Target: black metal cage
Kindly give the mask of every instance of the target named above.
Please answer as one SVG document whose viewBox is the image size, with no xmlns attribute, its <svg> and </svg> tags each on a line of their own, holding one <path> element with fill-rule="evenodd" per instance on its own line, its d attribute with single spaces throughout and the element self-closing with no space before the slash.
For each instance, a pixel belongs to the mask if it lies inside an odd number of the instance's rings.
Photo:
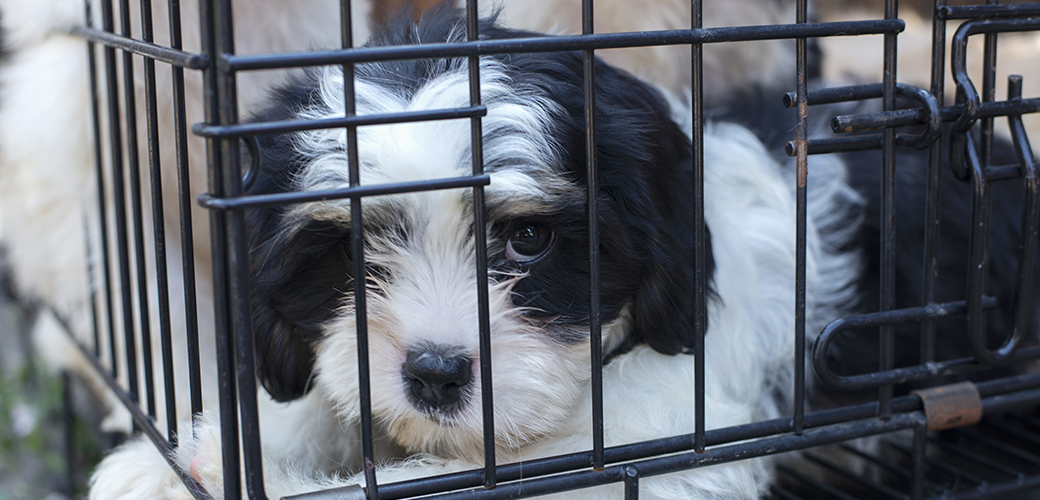
<svg viewBox="0 0 1040 500">
<path fill-rule="evenodd" d="M 150 1 L 87 2 L 87 24 L 73 31 L 86 41 L 93 92 L 96 147 L 100 248 L 93 248 L 103 285 L 95 291 L 94 345 L 80 345 L 133 416 L 134 425 L 168 455 L 185 429 L 168 417 L 165 429 L 156 428 L 157 405 L 165 405 L 164 415 L 177 415 L 175 393 L 189 391 L 192 415 L 203 410 L 191 207 L 197 202 L 209 213 L 225 498 L 265 498 L 254 371 L 245 211 L 255 207 L 349 198 L 359 228 L 362 200 L 368 196 L 451 188 L 473 189 L 475 227 L 484 227 L 483 190 L 490 178 L 482 172 L 479 56 L 512 52 L 582 51 L 585 60 L 586 124 L 594 128 L 594 52 L 599 49 L 667 45 L 692 46 L 696 221 L 699 271 L 693 287 L 704 292 L 703 135 L 705 117 L 702 46 L 742 41 L 795 39 L 798 65 L 784 104 L 798 111 L 786 153 L 797 160 L 798 268 L 795 290 L 794 412 L 784 418 L 712 430 L 704 429 L 704 338 L 697 343 L 696 427 L 691 434 L 617 447 L 603 446 L 598 272 L 591 272 L 594 439 L 584 453 L 501 465 L 488 445 L 483 469 L 397 483 L 380 483 L 374 467 L 366 468 L 366 485 L 303 496 L 309 498 L 518 498 L 621 482 L 627 498 L 639 498 L 639 478 L 807 448 L 801 466 L 780 465 L 774 497 L 903 498 L 996 498 L 1011 492 L 1040 488 L 1040 374 L 1022 372 L 968 385 L 978 390 L 952 403 L 954 410 L 982 412 L 984 424 L 938 433 L 947 410 L 929 408 L 934 394 L 896 395 L 893 387 L 1040 359 L 1040 346 L 1023 346 L 1031 319 L 1032 282 L 1020 279 L 1015 330 L 998 350 L 987 348 L 981 316 L 997 300 L 985 294 L 989 184 L 1000 181 L 1022 183 L 1026 194 L 1021 257 L 1020 274 L 1032 276 L 1040 202 L 1036 166 L 1020 115 L 1040 111 L 1040 97 L 1021 96 L 1021 79 L 1012 77 L 1006 99 L 995 96 L 997 33 L 1040 30 L 1040 3 L 949 6 L 938 0 L 930 8 L 932 28 L 931 88 L 923 89 L 900 83 L 896 75 L 897 41 L 905 28 L 895 0 L 885 1 L 883 18 L 845 22 L 811 22 L 807 0 L 797 0 L 795 24 L 702 28 L 702 1 L 694 0 L 690 30 L 593 34 L 593 0 L 583 0 L 583 35 L 480 41 L 476 0 L 467 1 L 468 42 L 418 46 L 352 47 L 350 0 L 341 0 L 342 48 L 332 50 L 244 55 L 236 53 L 231 0 L 199 0 L 199 26 L 181 26 L 179 2 L 169 1 L 169 45 L 155 43 Z M 806 180 L 812 155 L 880 149 L 883 163 L 880 312 L 841 319 L 824 329 L 809 360 L 824 383 L 842 388 L 878 390 L 875 402 L 807 412 L 805 306 Z M 928 150 L 929 174 L 924 263 L 933 263 L 937 251 L 939 170 L 953 164 L 956 176 L 971 184 L 975 202 L 968 295 L 958 302 L 936 303 L 934 264 L 925 271 L 925 293 L 916 307 L 896 308 L 894 297 L 896 149 L 902 147 Z M 375 124 L 451 119 L 472 122 L 472 176 L 393 185 L 359 184 L 356 129 Z M 280 195 L 246 195 L 249 142 L 258 135 L 320 128 L 346 129 L 351 188 Z M 469 59 L 470 106 L 430 112 L 359 116 L 354 113 L 353 65 L 373 61 L 445 57 Z M 347 77 L 345 119 L 242 123 L 236 80 L 253 71 L 320 66 L 339 66 Z M 884 76 L 879 84 L 809 90 L 809 42 L 816 38 L 877 35 L 883 38 Z M 826 357 L 828 344 L 848 329 L 880 328 L 879 369 L 868 374 L 835 374 Z M 881 112 L 834 117 L 834 132 L 864 132 L 850 136 L 810 137 L 809 118 L 814 105 L 881 98 Z M 160 164 L 156 65 L 171 67 L 175 137 L 161 141 L 176 148 L 177 164 Z M 935 360 L 938 318 L 966 314 L 971 357 Z M 494 439 L 486 278 L 479 293 L 485 443 Z M 194 200 L 189 190 L 189 133 L 205 139 L 209 192 Z M 921 356 L 917 365 L 896 367 L 894 325 L 921 324 Z M 1019 163 L 995 166 L 989 158 L 995 118 L 1007 118 Z M 364 463 L 374 463 L 366 350 L 359 349 Z M 205 123 L 188 124 L 184 80 L 202 76 Z M 981 92 L 968 75 L 966 48 L 974 35 L 982 35 L 985 55 Z M 180 220 L 180 276 L 168 277 L 165 223 Z M 162 172 L 177 170 L 179 207 L 163 206 Z M 842 443 L 877 435 L 890 460 Z M 596 206 L 589 203 L 591 270 L 598 270 Z M 366 346 L 365 290 L 356 290 L 359 346 Z M 173 337 L 186 336 L 188 363 L 174 366 Z M 182 48 L 181 32 L 198 29 L 202 46 L 197 53 Z M 477 276 L 487 276 L 484 236 L 477 230 Z M 171 300 L 184 302 L 183 332 L 171 327 Z M 692 321 L 702 337 L 705 327 L 705 293 L 696 294 L 702 300 Z M 136 102 L 134 68 L 143 66 L 145 100 Z M 596 154 L 588 154 L 589 192 L 595 193 Z M 183 470 L 181 476 L 197 498 L 209 498 Z M 355 231 L 351 241 L 356 255 L 363 255 L 363 232 Z M 184 297 L 170 296 L 170 278 L 183 282 Z M 956 89 L 944 89 L 948 58 Z M 947 55 L 947 29 L 954 21 L 958 26 Z M 364 259 L 356 260 L 354 276 L 365 276 Z M 152 337 L 160 339 L 159 358 L 153 359 Z M 595 151 L 594 133 L 588 132 L 588 151 Z M 144 263 L 154 254 L 154 277 Z M 897 97 L 914 102 L 911 107 L 897 105 Z M 188 387 L 174 384 L 185 373 Z"/>
</svg>

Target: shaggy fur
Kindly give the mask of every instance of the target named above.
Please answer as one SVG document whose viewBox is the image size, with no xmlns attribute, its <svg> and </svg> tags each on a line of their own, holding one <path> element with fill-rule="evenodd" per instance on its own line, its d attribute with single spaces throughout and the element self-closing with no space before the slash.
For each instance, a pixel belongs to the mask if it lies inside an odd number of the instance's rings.
<svg viewBox="0 0 1040 500">
<path fill-rule="evenodd" d="M 380 482 L 478 468 L 483 460 L 473 230 L 487 231 L 495 417 L 495 452 L 503 463 L 588 449 L 591 442 L 591 403 L 587 280 L 581 57 L 573 53 L 556 53 L 481 58 L 484 157 L 491 184 L 486 188 L 487 228 L 473 228 L 471 190 L 447 190 L 368 198 L 363 201 L 373 411 L 381 444 Z M 603 339 L 610 361 L 604 368 L 605 439 L 608 446 L 691 432 L 693 425 L 694 357 L 682 353 L 692 345 L 691 147 L 688 109 L 602 61 L 597 64 L 597 123 Z M 351 233 L 349 201 L 330 201 L 258 210 L 250 214 L 253 311 L 259 378 L 280 406 L 263 401 L 267 494 L 272 497 L 357 482 L 358 383 L 351 255 L 345 243 Z M 792 384 L 795 262 L 793 172 L 776 164 L 753 133 L 736 125 L 720 123 L 707 127 L 705 141 L 705 215 L 710 237 L 706 266 L 712 286 L 705 351 L 706 425 L 709 429 L 779 416 Z M 358 132 L 361 182 L 368 185 L 464 175 L 470 171 L 469 122 L 456 121 L 362 127 Z M 809 319 L 814 330 L 850 304 L 859 265 L 856 252 L 836 252 L 853 233 L 837 227 L 858 196 L 845 185 L 841 163 L 821 161 L 812 179 L 808 243 Z M 358 114 L 446 108 L 469 105 L 465 60 L 370 63 L 357 68 Z M 347 186 L 345 132 L 324 129 L 261 139 L 260 173 L 252 193 L 294 192 Z M 767 459 L 744 461 L 641 481 L 643 498 L 756 498 L 770 482 Z M 178 498 L 186 492 L 168 486 L 169 470 L 148 443 L 136 440 L 104 460 L 93 480 L 92 498 Z M 278 92 L 260 119 L 342 117 L 343 81 L 338 68 L 316 71 Z M 206 415 L 177 452 L 176 460 L 216 496 L 222 492 L 216 421 Z M 439 10 L 417 25 L 403 23 L 376 38 L 374 45 L 464 40 L 461 17 Z M 452 395 L 436 398 L 418 388 L 413 372 L 421 355 L 442 360 L 436 371 L 454 374 Z M 525 256 L 520 235 L 550 233 L 548 248 Z M 586 498 L 617 497 L 619 485 L 580 492 Z M 484 24 L 484 37 L 533 36 Z"/>
</svg>

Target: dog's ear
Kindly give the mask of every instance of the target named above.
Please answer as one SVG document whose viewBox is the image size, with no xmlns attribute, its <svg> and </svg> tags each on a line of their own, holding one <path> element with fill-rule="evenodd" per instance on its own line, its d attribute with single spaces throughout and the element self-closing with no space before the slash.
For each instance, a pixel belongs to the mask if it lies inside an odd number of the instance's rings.
<svg viewBox="0 0 1040 500">
<path fill-rule="evenodd" d="M 246 211 L 250 256 L 250 297 L 256 371 L 258 379 L 275 400 L 285 402 L 304 396 L 309 390 L 315 362 L 314 346 L 321 337 L 323 323 L 332 318 L 340 303 L 340 291 L 349 285 L 343 242 L 347 231 L 331 223 L 287 217 L 288 207 L 266 207 Z M 304 160 L 296 153 L 291 135 L 259 135 L 254 147 L 247 152 L 253 171 L 247 193 L 252 195 L 291 192 L 293 188 L 293 179 L 304 167 Z M 250 119 L 263 122 L 290 119 L 301 109 L 316 104 L 314 74 L 306 74 L 302 80 L 275 90 L 271 96 L 272 106 Z"/>
<path fill-rule="evenodd" d="M 341 305 L 342 292 L 350 286 L 350 263 L 345 244 L 347 231 L 330 223 L 311 221 L 289 229 L 279 216 L 265 220 L 258 216 L 252 232 L 251 253 L 251 304 L 257 377 L 276 401 L 289 401 L 303 396 L 308 392 L 315 361 L 314 347 L 321 337 L 324 323 L 332 319 Z"/>
<path fill-rule="evenodd" d="M 650 143 L 652 147 L 666 150 L 654 152 L 654 156 L 661 162 L 644 177 L 646 196 L 654 208 L 637 214 L 646 226 L 642 231 L 647 239 L 646 244 L 645 275 L 632 303 L 633 335 L 659 352 L 669 354 L 688 352 L 694 347 L 695 333 L 694 319 L 698 293 L 704 294 L 706 301 L 714 297 L 712 282 L 714 263 L 709 229 L 704 227 L 704 260 L 705 288 L 699 291 L 695 289 L 695 263 L 694 219 L 690 149 L 685 134 L 661 133 L 661 139 Z"/>
<path fill-rule="evenodd" d="M 630 239 L 640 258 L 643 273 L 630 305 L 633 322 L 633 340 L 646 343 L 661 353 L 676 354 L 692 349 L 695 337 L 694 320 L 697 293 L 705 294 L 706 301 L 714 295 L 711 287 L 714 268 L 709 232 L 705 226 L 704 251 L 705 289 L 700 291 L 694 289 L 695 262 L 692 158 L 693 152 L 689 137 L 673 119 L 671 107 L 655 89 L 625 73 L 605 67 L 597 75 L 597 141 L 601 158 L 601 184 L 618 208 L 615 213 L 626 220 Z"/>
<path fill-rule="evenodd" d="M 340 303 L 340 293 L 349 283 L 343 243 L 347 231 L 330 223 L 285 216 L 290 207 L 265 207 L 246 212 L 250 243 L 250 294 L 256 373 L 259 380 L 275 400 L 285 402 L 304 396 L 309 390 L 315 362 L 314 346 L 321 337 L 323 323 L 332 318 Z M 293 177 L 305 167 L 288 134 L 257 137 L 253 178 L 248 189 L 249 194 L 268 194 L 293 191 Z M 313 103 L 312 86 L 305 83 L 278 90 L 272 97 L 276 105 L 254 119 L 262 122 L 289 118 L 295 110 Z"/>
<path fill-rule="evenodd" d="M 280 298 L 270 293 L 259 293 L 254 285 L 251 299 L 256 371 L 257 377 L 274 400 L 281 402 L 291 401 L 305 395 L 309 390 L 309 382 L 313 371 L 314 361 L 314 352 L 310 341 L 318 332 L 304 330 L 283 315 L 277 304 Z M 262 292 L 273 292 L 270 287 Z"/>
<path fill-rule="evenodd" d="M 694 316 L 696 312 L 697 291 L 694 286 L 694 267 L 693 244 L 668 246 L 675 243 L 667 241 L 672 238 L 663 238 L 651 244 L 649 269 L 641 286 L 635 295 L 631 310 L 634 326 L 632 334 L 659 352 L 666 354 L 676 354 L 690 351 L 694 345 L 695 335 Z M 707 301 L 714 296 L 710 280 L 715 266 L 710 249 L 710 234 L 705 227 L 705 289 L 701 291 Z"/>
</svg>

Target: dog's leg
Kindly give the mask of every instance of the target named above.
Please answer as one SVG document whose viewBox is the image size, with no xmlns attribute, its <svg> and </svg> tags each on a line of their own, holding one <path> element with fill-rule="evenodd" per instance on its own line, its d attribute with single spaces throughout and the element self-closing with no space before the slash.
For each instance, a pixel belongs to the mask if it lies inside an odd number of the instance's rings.
<svg viewBox="0 0 1040 500">
<path fill-rule="evenodd" d="M 89 500 L 137 500 L 145 498 L 163 500 L 190 500 L 192 497 L 177 475 L 154 445 L 142 436 L 125 444 L 109 455 L 99 464 L 91 479 Z"/>
</svg>

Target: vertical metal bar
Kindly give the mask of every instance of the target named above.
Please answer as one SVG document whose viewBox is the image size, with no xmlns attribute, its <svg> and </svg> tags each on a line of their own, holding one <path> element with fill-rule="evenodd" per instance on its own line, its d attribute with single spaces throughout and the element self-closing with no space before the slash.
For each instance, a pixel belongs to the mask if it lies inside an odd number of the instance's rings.
<svg viewBox="0 0 1040 500">
<path fill-rule="evenodd" d="M 600 310 L 599 243 L 597 203 L 598 195 L 597 150 L 595 128 L 595 79 L 596 63 L 593 49 L 583 50 L 584 93 L 587 169 L 587 209 L 588 231 L 590 315 L 590 341 L 592 404 L 593 468 L 602 470 L 605 462 L 603 428 L 602 374 L 602 340 Z M 582 0 L 582 33 L 586 35 L 594 33 L 593 0 Z"/>
<path fill-rule="evenodd" d="M 136 345 L 133 332 L 134 326 L 132 307 L 127 232 L 127 223 L 120 124 L 119 95 L 116 68 L 115 49 L 107 46 L 104 50 L 107 89 L 111 159 L 113 203 L 115 215 L 116 248 L 119 271 L 122 324 L 124 335 L 125 358 L 127 366 L 128 394 L 133 401 L 138 401 L 138 385 L 136 365 Z M 104 31 L 113 32 L 114 23 L 111 0 L 101 1 L 103 27 Z"/>
<path fill-rule="evenodd" d="M 267 499 L 264 487 L 259 425 L 249 285 L 248 237 L 246 233 L 245 214 L 240 209 L 224 213 L 227 235 L 226 273 L 231 332 L 233 336 L 233 351 L 237 385 L 244 479 L 248 497 L 252 499 Z M 236 139 L 222 140 L 224 193 L 227 198 L 243 195 L 240 149 Z M 220 123 L 226 125 L 238 123 L 237 84 L 236 75 L 233 71 L 219 70 L 217 91 L 220 101 Z M 235 53 L 233 16 L 231 0 L 221 0 L 217 5 L 215 24 L 220 56 Z"/>
<path fill-rule="evenodd" d="M 91 288 L 101 287 L 104 293 L 109 353 L 111 365 L 110 372 L 115 379 L 118 375 L 117 353 L 115 349 L 114 307 L 111 285 L 111 263 L 108 243 L 109 239 L 107 217 L 107 208 L 104 169 L 104 163 L 102 154 L 103 144 L 99 97 L 97 62 L 94 43 L 87 42 L 88 71 L 90 83 L 92 126 L 94 135 L 95 171 L 95 178 L 98 200 L 99 243 L 101 248 L 102 275 L 99 283 Z M 90 28 L 94 20 L 90 0 L 84 0 L 86 25 Z M 100 356 L 100 325 L 95 318 L 95 353 Z M 90 237 L 89 233 L 84 233 L 88 244 L 88 255 L 90 254 L 89 245 Z M 92 265 L 92 260 L 88 260 L 88 267 Z M 93 280 L 93 272 L 88 275 Z"/>
<path fill-rule="evenodd" d="M 894 200 L 895 196 L 895 140 L 894 129 L 888 128 L 883 133 L 881 231 L 880 284 L 879 310 L 884 311 L 893 309 L 895 302 L 895 247 L 896 237 Z M 895 33 L 885 33 L 884 38 L 883 111 L 895 110 L 896 90 L 896 60 L 897 38 Z M 879 369 L 883 371 L 892 369 L 894 365 L 894 331 L 891 325 L 881 326 L 879 345 Z M 879 416 L 886 418 L 891 415 L 893 387 L 889 385 L 879 386 Z M 898 0 L 885 0 L 885 19 L 897 19 Z"/>
<path fill-rule="evenodd" d="M 638 469 L 634 466 L 626 466 L 623 471 L 624 497 L 625 500 L 639 500 L 639 474 Z"/>
<path fill-rule="evenodd" d="M 354 258 L 353 264 L 355 313 L 358 360 L 363 463 L 367 495 L 370 500 L 377 500 L 379 497 L 374 454 L 371 400 L 366 292 L 367 273 L 365 258 L 362 198 L 358 195 L 350 198 L 351 206 L 351 247 Z M 346 132 L 349 180 L 350 186 L 357 186 L 361 185 L 358 153 L 357 126 L 347 126 Z M 346 117 L 356 115 L 355 73 L 353 64 L 346 64 L 342 66 L 343 76 L 343 85 Z M 341 44 L 343 48 L 353 48 L 351 0 L 340 0 Z"/>
<path fill-rule="evenodd" d="M 246 231 L 245 216 L 242 211 L 232 211 L 227 214 L 228 220 L 228 280 L 231 296 L 231 322 L 235 338 L 234 347 L 237 376 L 243 463 L 248 494 L 250 499 L 267 499 L 264 486 L 254 357 L 253 334 L 249 296 L 249 275 L 248 236 Z M 241 196 L 243 189 L 240 171 L 239 149 L 234 146 L 234 140 L 226 144 L 225 154 L 228 159 L 225 177 L 228 196 Z M 233 77 L 228 77 L 228 86 L 234 86 Z M 235 113 L 234 106 L 228 105 L 229 113 Z M 231 120 L 224 123 L 231 124 L 238 120 Z"/>
<path fill-rule="evenodd" d="M 184 71 L 182 67 L 172 66 L 175 141 L 178 178 L 178 196 L 183 286 L 184 290 L 185 318 L 185 332 L 187 348 L 190 401 L 191 412 L 193 419 L 202 412 L 201 368 L 198 329 L 192 220 L 192 199 L 190 191 L 190 171 L 188 163 L 188 155 L 185 94 L 184 83 Z M 168 5 L 171 48 L 182 49 L 180 6 L 179 0 L 170 0 Z"/>
<path fill-rule="evenodd" d="M 493 384 L 487 266 L 486 220 L 484 190 L 483 186 L 474 186 L 473 191 L 474 229 L 478 318 L 482 398 L 484 457 L 484 487 L 492 488 L 497 484 Z M 472 166 L 472 175 L 479 175 L 483 173 L 482 117 L 475 116 L 470 119 Z M 470 106 L 478 106 L 482 103 L 480 80 L 480 60 L 478 56 L 470 56 L 468 60 L 468 75 Z M 473 42 L 479 39 L 479 10 L 477 0 L 467 0 L 467 41 Z"/>
<path fill-rule="evenodd" d="M 797 89 L 798 121 L 796 135 L 798 147 L 796 162 L 797 177 L 796 196 L 796 252 L 795 301 L 795 350 L 794 357 L 795 377 L 793 419 L 793 431 L 798 434 L 803 430 L 804 424 L 805 390 L 805 352 L 806 277 L 807 185 L 807 152 L 808 107 L 807 100 L 807 39 L 799 37 L 796 41 Z M 803 24 L 807 22 L 807 0 L 798 0 L 797 6 L 796 23 Z"/>
<path fill-rule="evenodd" d="M 694 278 L 695 302 L 694 327 L 695 333 L 693 354 L 695 358 L 694 389 L 695 420 L 694 449 L 698 452 L 703 452 L 705 448 L 705 379 L 704 338 L 707 322 L 706 296 L 707 290 L 706 261 L 706 245 L 704 213 L 704 191 L 703 132 L 704 120 L 703 97 L 703 45 L 695 44 L 691 46 L 692 58 L 692 118 L 693 123 L 692 136 L 693 158 L 694 244 L 694 254 L 695 273 Z M 701 0 L 693 0 L 691 7 L 691 28 L 700 29 L 703 25 L 703 9 Z"/>
<path fill-rule="evenodd" d="M 937 266 L 938 236 L 940 228 L 941 185 L 940 170 L 942 166 L 942 141 L 937 141 L 929 146 L 928 175 L 927 173 L 924 253 L 923 258 L 924 268 L 922 305 L 932 304 L 935 296 L 935 279 L 938 271 Z M 933 14 L 946 5 L 946 0 L 934 0 L 933 10 L 932 43 L 931 94 L 939 103 L 943 102 L 945 69 L 946 21 Z M 926 363 L 934 360 L 935 354 L 936 321 L 933 317 L 921 322 L 920 363 Z"/>
<path fill-rule="evenodd" d="M 236 383 L 233 357 L 234 349 L 234 339 L 230 329 L 226 252 L 226 220 L 224 214 L 214 211 L 210 213 L 213 268 L 214 311 L 215 323 L 219 397 L 224 498 L 228 500 L 238 500 L 240 496 L 240 480 Z M 219 18 L 218 5 L 212 0 L 199 0 L 201 48 L 208 57 L 209 63 L 204 71 L 205 121 L 209 124 L 218 124 L 221 116 L 221 95 L 217 94 L 221 83 L 218 65 L 218 28 L 216 23 Z M 215 196 L 225 196 L 223 173 L 222 140 L 207 138 L 207 156 L 209 191 Z"/>
<path fill-rule="evenodd" d="M 913 500 L 920 500 L 924 495 L 927 463 L 926 458 L 926 449 L 928 433 L 927 420 L 920 412 L 915 412 L 912 417 L 914 421 L 912 451 L 911 455 L 912 465 L 912 472 L 910 498 Z"/>
<path fill-rule="evenodd" d="M 997 33 L 985 33 L 984 38 L 983 74 L 983 90 L 981 96 L 982 102 L 991 102 L 995 100 L 996 82 Z M 984 117 L 980 121 L 981 158 L 984 166 L 990 165 L 993 140 L 994 121 L 992 117 Z M 990 5 L 998 4 L 999 0 L 987 0 L 985 4 Z M 983 290 L 985 293 L 985 285 Z"/>
<path fill-rule="evenodd" d="M 967 323 L 969 335 L 969 346 L 976 358 L 984 362 L 990 362 L 995 358 L 987 349 L 985 339 L 985 329 L 984 312 L 981 305 L 989 266 L 989 230 L 991 195 L 988 182 L 985 176 L 985 168 L 984 159 L 980 158 L 979 146 L 970 130 L 965 132 L 966 152 L 965 157 L 968 163 L 972 189 L 971 222 L 969 234 L 969 263 L 967 281 Z"/>
<path fill-rule="evenodd" d="M 973 224 L 972 231 L 979 230 L 979 256 L 982 260 L 981 267 L 973 267 L 970 273 L 968 293 L 973 304 L 981 301 L 973 298 L 975 294 L 984 295 L 988 288 L 988 268 L 989 260 L 988 251 L 989 233 L 988 229 L 990 200 L 991 194 L 986 181 L 983 177 L 978 179 L 979 185 L 975 189 L 983 191 L 981 221 L 978 227 Z M 983 75 L 983 86 L 980 98 L 982 102 L 991 102 L 995 100 L 996 82 L 996 65 L 997 33 L 985 33 L 984 38 Z M 980 120 L 979 153 L 980 167 L 985 170 L 991 163 L 994 126 L 993 117 L 985 117 Z M 981 341 L 980 352 L 986 350 L 986 340 L 987 327 L 982 310 L 976 309 L 971 314 L 970 329 L 971 337 Z M 999 0 L 986 0 L 987 5 L 996 5 Z"/>
<path fill-rule="evenodd" d="M 1020 116 L 1008 116 L 1009 126 L 1016 153 L 1020 159 L 1023 175 L 1023 192 L 1021 238 L 1019 249 L 1019 270 L 1016 282 L 1015 322 L 1012 334 L 1001 349 L 1006 353 L 1015 348 L 1019 341 L 1029 330 L 1032 319 L 1034 289 L 1033 287 L 1038 227 L 1040 215 L 1040 180 L 1030 144 Z M 1010 75 L 1008 79 L 1008 100 L 1020 100 L 1022 93 L 1022 75 Z"/>
<path fill-rule="evenodd" d="M 155 263 L 158 306 L 167 428 L 167 439 L 176 444 L 177 428 L 176 405 L 169 297 L 162 181 L 159 139 L 155 68 L 155 60 L 145 57 L 144 63 L 147 127 L 153 222 L 153 242 L 155 250 Z M 142 38 L 147 42 L 154 42 L 151 0 L 141 0 L 141 14 Z M 150 353 L 146 350 L 146 354 L 150 359 Z"/>
<path fill-rule="evenodd" d="M 137 294 L 138 317 L 139 323 L 136 331 L 133 323 L 129 323 L 125 331 L 128 338 L 139 331 L 141 337 L 143 374 L 145 390 L 143 395 L 148 414 L 155 416 L 154 382 L 152 362 L 147 276 L 148 272 L 145 260 L 143 212 L 141 196 L 140 161 L 137 132 L 137 111 L 135 94 L 136 88 L 133 66 L 133 53 L 123 50 L 123 87 L 125 103 L 127 158 L 131 219 L 133 226 L 133 244 Z M 120 0 L 120 16 L 121 34 L 128 38 L 132 38 L 129 0 Z M 136 373 L 138 366 L 128 363 L 128 367 Z M 124 292 L 128 297 L 132 288 L 124 288 Z"/>
</svg>

